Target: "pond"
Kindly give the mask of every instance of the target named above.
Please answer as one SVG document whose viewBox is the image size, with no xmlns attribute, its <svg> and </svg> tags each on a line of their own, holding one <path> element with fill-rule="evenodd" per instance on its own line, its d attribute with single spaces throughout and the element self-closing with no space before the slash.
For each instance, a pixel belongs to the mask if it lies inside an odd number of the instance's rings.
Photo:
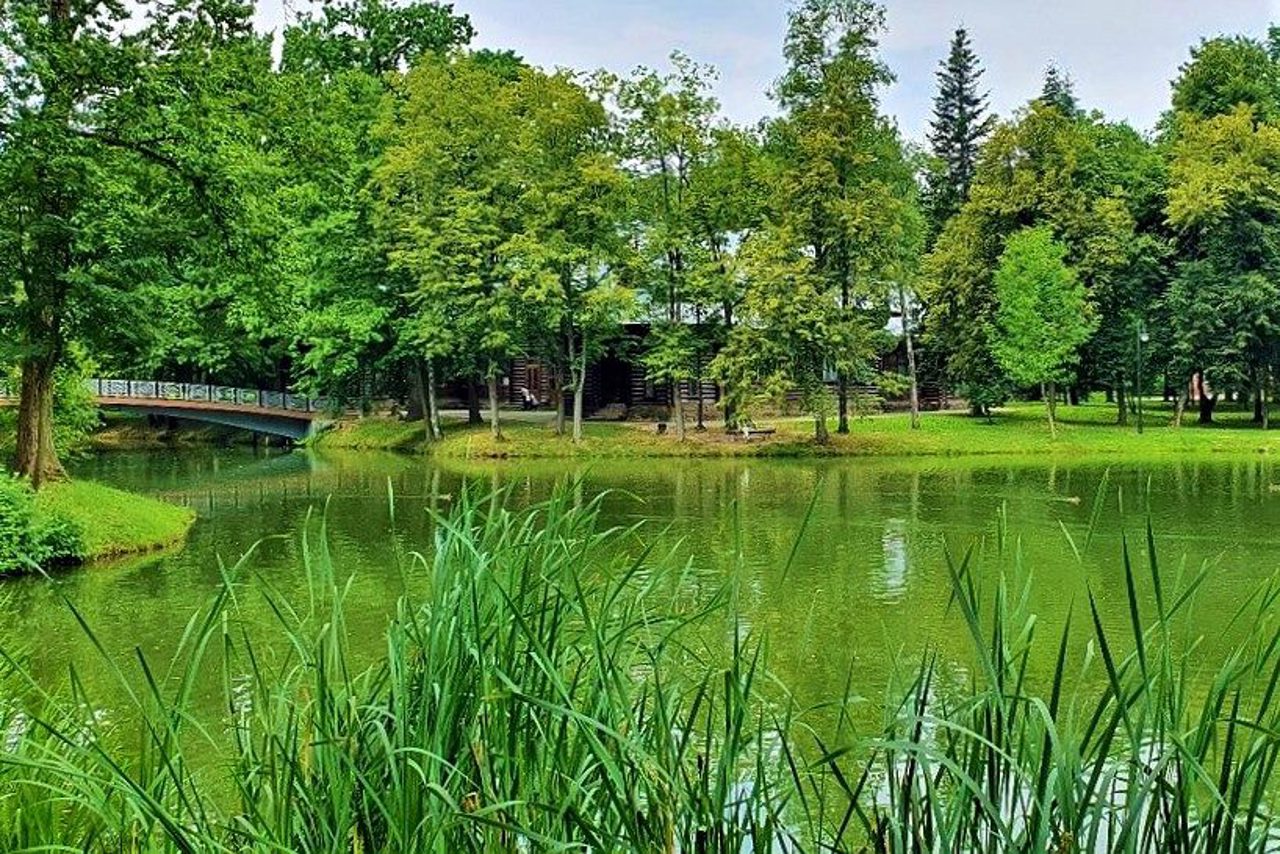
<svg viewBox="0 0 1280 854">
<path fill-rule="evenodd" d="M 214 596 L 227 568 L 256 546 L 240 575 L 250 630 L 272 634 L 273 615 L 251 588 L 268 584 L 286 597 L 306 601 L 301 535 L 320 538 L 320 518 L 338 570 L 353 575 L 349 613 L 357 653 L 371 659 L 382 651 L 381 630 L 398 596 L 424 582 L 410 555 L 430 547 L 429 507 L 445 508 L 469 480 L 481 488 L 508 487 L 516 504 L 547 497 L 558 482 L 577 479 L 583 496 L 601 495 L 604 525 L 641 528 L 627 542 L 658 541 L 691 561 L 691 577 L 707 591 L 732 580 L 743 624 L 767 636 L 771 668 L 807 703 L 839 696 L 847 683 L 878 710 L 899 665 L 911 670 L 926 647 L 962 668 L 971 648 L 963 623 L 950 605 L 948 551 L 957 561 L 974 546 L 980 575 L 993 580 L 1016 551 L 1031 575 L 1027 608 L 1039 617 L 1042 645 L 1034 666 L 1044 674 L 1052 668 L 1056 635 L 1074 604 L 1080 652 L 1089 638 L 1087 590 L 1093 590 L 1103 622 L 1121 636 L 1130 631 L 1120 538 L 1127 533 L 1136 565 L 1146 567 L 1145 519 L 1151 517 L 1167 585 L 1207 564 L 1208 578 L 1197 594 L 1193 632 L 1204 637 L 1206 667 L 1238 636 L 1231 619 L 1246 599 L 1280 567 L 1280 470 L 1265 457 L 1153 463 L 1057 464 L 1027 460 L 661 461 L 510 464 L 457 468 L 395 455 L 254 454 L 244 450 L 209 449 L 179 452 L 113 453 L 79 462 L 75 474 L 193 507 L 200 518 L 182 550 L 59 574 L 54 580 L 22 579 L 5 583 L 5 640 L 21 645 L 43 683 L 64 686 L 72 666 L 107 711 L 124 696 L 62 598 L 76 604 L 107 651 L 131 673 L 135 649 L 162 672 L 192 616 Z M 195 699 L 204 712 L 216 716 L 223 707 L 221 681 L 209 678 Z M 1008 535 L 1004 561 L 993 554 L 1001 518 Z M 1151 607 L 1151 586 L 1143 582 L 1144 607 Z"/>
</svg>

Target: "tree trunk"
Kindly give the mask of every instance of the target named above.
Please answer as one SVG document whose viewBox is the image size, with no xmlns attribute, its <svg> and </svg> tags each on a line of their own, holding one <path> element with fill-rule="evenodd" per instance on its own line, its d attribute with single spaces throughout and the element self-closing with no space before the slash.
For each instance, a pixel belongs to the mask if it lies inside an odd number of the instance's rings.
<svg viewBox="0 0 1280 854">
<path fill-rule="evenodd" d="M 1052 381 L 1047 383 L 1044 396 L 1046 400 L 1049 425 L 1051 434 L 1051 438 L 1056 438 L 1056 416 L 1057 394 L 1056 383 Z"/>
<path fill-rule="evenodd" d="M 917 367 L 910 318 L 910 313 L 907 301 L 905 288 L 899 287 L 899 300 L 901 308 L 908 366 L 909 379 L 910 421 L 911 429 L 916 430 L 920 428 L 920 406 Z"/>
<path fill-rule="evenodd" d="M 723 413 L 725 433 L 733 433 L 737 428 L 737 414 L 727 388 L 721 383 L 720 390 L 720 398 L 723 403 Z M 726 339 L 732 334 L 733 324 L 733 305 L 726 301 L 723 306 L 723 313 Z"/>
<path fill-rule="evenodd" d="M 1198 391 L 1199 405 L 1199 424 L 1208 425 L 1213 423 L 1213 415 L 1218 400 L 1217 393 L 1211 396 L 1206 393 L 1206 389 L 1202 373 L 1196 375 L 1196 386 Z"/>
<path fill-rule="evenodd" d="M 1214 423 L 1214 413 L 1218 400 L 1218 396 L 1216 395 L 1201 398 L 1199 402 L 1199 423 L 1205 425 L 1210 425 Z"/>
<path fill-rule="evenodd" d="M 441 439 L 443 434 L 436 388 L 436 374 L 433 360 L 427 359 L 426 389 L 428 428 L 431 439 L 436 442 Z"/>
<path fill-rule="evenodd" d="M 422 364 L 420 360 L 414 359 L 412 366 L 412 371 L 414 387 L 414 393 L 417 398 L 417 404 L 420 408 L 421 416 L 427 441 L 434 441 L 435 437 L 430 404 L 428 397 Z"/>
<path fill-rule="evenodd" d="M 573 385 L 573 442 L 578 445 L 583 439 L 583 427 L 586 367 L 586 350 L 585 345 L 578 355 L 578 361 L 571 369 L 571 373 Z"/>
<path fill-rule="evenodd" d="M 1068 404 L 1071 406 L 1080 406 L 1080 394 L 1078 386 L 1072 385 L 1068 391 Z"/>
<path fill-rule="evenodd" d="M 822 445 L 830 444 L 830 435 L 828 429 L 826 415 L 819 414 L 815 416 L 815 440 L 817 444 Z"/>
<path fill-rule="evenodd" d="M 499 396 L 499 379 L 496 372 L 488 376 L 488 387 L 491 431 L 494 439 L 499 441 L 503 438 L 501 429 Z"/>
<path fill-rule="evenodd" d="M 698 376 L 696 380 L 697 408 L 697 413 L 696 417 L 697 421 L 695 428 L 696 432 L 706 432 L 705 417 L 705 403 L 703 385 L 701 362 L 701 358 L 699 356 L 698 365 Z"/>
<path fill-rule="evenodd" d="M 551 402 L 555 410 L 554 423 L 555 433 L 559 436 L 563 436 L 565 432 L 565 417 L 564 392 L 566 385 L 563 366 L 557 364 L 553 370 L 552 383 Z"/>
<path fill-rule="evenodd" d="M 1187 386 L 1185 382 L 1177 396 L 1173 426 L 1179 429 L 1183 423 L 1183 419 L 1187 404 L 1189 395 Z"/>
<path fill-rule="evenodd" d="M 18 417 L 15 468 L 18 474 L 28 479 L 36 490 L 47 482 L 65 478 L 65 472 L 58 458 L 53 439 L 54 363 L 52 359 L 30 358 L 21 363 L 21 393 Z"/>
<path fill-rule="evenodd" d="M 1265 399 L 1265 395 L 1261 379 L 1255 382 L 1254 397 L 1254 408 L 1253 423 L 1262 424 L 1267 420 Z"/>
<path fill-rule="evenodd" d="M 849 431 L 849 421 L 848 406 L 849 402 L 848 387 L 848 378 L 842 369 L 838 374 L 838 417 L 837 432 L 842 435 L 847 435 Z M 851 299 L 850 276 L 848 269 L 848 259 L 842 257 L 840 309 L 842 322 L 846 320 L 849 311 Z M 825 422 L 822 430 L 825 434 Z"/>
<path fill-rule="evenodd" d="M 576 445 L 581 442 L 583 437 L 584 397 L 584 391 L 585 383 L 580 379 L 576 384 L 574 389 L 573 412 L 573 441 Z"/>
<path fill-rule="evenodd" d="M 1268 389 L 1270 378 L 1270 367 L 1268 366 L 1263 373 L 1263 379 L 1259 384 L 1257 397 L 1262 416 L 1261 421 L 1263 430 L 1269 430 L 1269 408 Z"/>
<path fill-rule="evenodd" d="M 850 432 L 849 421 L 849 405 L 848 382 L 846 378 L 842 372 L 838 378 L 838 387 L 837 391 L 838 403 L 838 419 L 837 432 L 842 435 L 846 435 Z"/>
<path fill-rule="evenodd" d="M 1118 379 L 1113 395 L 1114 401 L 1117 407 L 1117 424 L 1120 426 L 1127 426 L 1129 422 L 1129 417 L 1126 386 L 1123 379 Z"/>
<path fill-rule="evenodd" d="M 686 431 L 684 411 L 684 401 L 683 392 L 680 381 L 674 380 L 671 385 L 671 391 L 673 403 L 673 413 L 677 436 L 678 441 L 684 442 L 686 438 Z"/>
<path fill-rule="evenodd" d="M 478 384 L 474 379 L 468 380 L 468 424 L 471 426 L 478 426 L 484 423 L 481 411 L 480 398 Z"/>
</svg>

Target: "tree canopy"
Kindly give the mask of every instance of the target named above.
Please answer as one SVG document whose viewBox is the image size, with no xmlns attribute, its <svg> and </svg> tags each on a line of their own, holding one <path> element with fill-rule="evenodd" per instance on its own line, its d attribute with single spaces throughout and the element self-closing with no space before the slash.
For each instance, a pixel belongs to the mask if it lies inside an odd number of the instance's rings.
<svg viewBox="0 0 1280 854">
<path fill-rule="evenodd" d="M 310 393 L 367 410 L 381 397 L 404 402 L 439 436 L 441 399 L 464 400 L 477 420 L 484 386 L 495 436 L 508 399 L 552 405 L 555 428 L 578 439 L 606 361 L 673 421 L 678 438 L 716 414 L 730 430 L 765 408 L 808 414 L 821 441 L 831 414 L 845 432 L 867 386 L 894 394 L 904 346 L 913 389 L 920 358 L 931 377 L 983 415 L 1013 396 L 1108 394 L 1120 420 L 1156 376 L 1182 410 L 1194 396 L 1206 421 L 1221 398 L 1250 399 L 1265 425 L 1280 349 L 1280 34 L 1220 36 L 1191 47 L 1159 126 L 1146 134 L 1080 103 L 1066 69 L 1049 65 L 1042 87 L 1009 116 L 991 116 L 979 56 L 966 29 L 956 30 L 939 67 L 928 146 L 906 140 L 880 101 L 893 76 L 880 51 L 886 12 L 873 0 L 798 0 L 789 11 L 774 115 L 743 127 L 722 115 L 714 69 L 677 52 L 665 67 L 616 73 L 535 67 L 507 49 L 470 50 L 475 27 L 463 12 L 433 1 L 322 0 L 283 26 L 279 48 L 252 27 L 253 3 L 195 0 L 138 6 L 107 0 L 10 0 L 0 13 L 0 261 L 9 275 L 0 293 L 0 368 L 20 389 L 14 468 L 36 484 L 60 476 L 58 424 L 84 424 L 75 383 L 85 370 Z"/>
</svg>

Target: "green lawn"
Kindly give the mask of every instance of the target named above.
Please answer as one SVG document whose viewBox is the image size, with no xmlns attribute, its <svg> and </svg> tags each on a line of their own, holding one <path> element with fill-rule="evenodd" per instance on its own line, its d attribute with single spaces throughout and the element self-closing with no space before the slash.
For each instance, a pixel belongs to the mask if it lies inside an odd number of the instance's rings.
<svg viewBox="0 0 1280 854">
<path fill-rule="evenodd" d="M 589 423 L 581 446 L 557 436 L 545 425 L 520 422 L 504 426 L 504 440 L 494 441 L 487 427 L 447 426 L 445 439 L 437 445 L 426 447 L 421 424 L 380 419 L 346 422 L 314 441 L 320 448 L 427 450 L 437 457 L 450 459 L 708 457 L 735 456 L 878 456 L 887 457 L 991 455 L 1114 456 L 1160 456 L 1214 453 L 1249 454 L 1280 452 L 1280 430 L 1264 431 L 1251 422 L 1251 413 L 1223 410 L 1213 426 L 1200 426 L 1191 410 L 1180 428 L 1171 427 L 1171 409 L 1154 403 L 1147 412 L 1145 434 L 1138 435 L 1135 424 L 1117 426 L 1114 406 L 1099 402 L 1074 407 L 1060 406 L 1058 435 L 1052 438 L 1041 404 L 1017 404 L 998 411 L 992 419 L 976 419 L 960 412 L 924 413 L 920 430 L 911 430 L 908 415 L 898 413 L 855 418 L 848 436 L 833 435 L 828 446 L 814 444 L 812 421 L 798 418 L 759 419 L 759 426 L 777 429 L 777 434 L 747 442 L 716 427 L 704 433 L 691 432 L 683 444 L 670 435 L 659 435 L 652 423 Z"/>
<path fill-rule="evenodd" d="M 63 518 L 75 524 L 82 534 L 85 561 L 160 549 L 182 541 L 195 519 L 194 513 L 188 509 L 88 481 L 67 481 L 46 485 L 37 495 L 37 512 Z"/>
</svg>

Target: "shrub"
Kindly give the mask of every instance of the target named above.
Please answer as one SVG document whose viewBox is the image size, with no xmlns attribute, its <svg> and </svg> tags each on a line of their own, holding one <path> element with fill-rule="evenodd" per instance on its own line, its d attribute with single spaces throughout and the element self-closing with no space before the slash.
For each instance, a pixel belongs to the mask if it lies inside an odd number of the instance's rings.
<svg viewBox="0 0 1280 854">
<path fill-rule="evenodd" d="M 82 537 L 74 524 L 60 517 L 43 515 L 37 509 L 34 492 L 23 480 L 7 475 L 0 475 L 0 574 L 12 574 L 32 571 L 36 566 L 47 566 L 74 559 L 82 553 Z"/>
</svg>

